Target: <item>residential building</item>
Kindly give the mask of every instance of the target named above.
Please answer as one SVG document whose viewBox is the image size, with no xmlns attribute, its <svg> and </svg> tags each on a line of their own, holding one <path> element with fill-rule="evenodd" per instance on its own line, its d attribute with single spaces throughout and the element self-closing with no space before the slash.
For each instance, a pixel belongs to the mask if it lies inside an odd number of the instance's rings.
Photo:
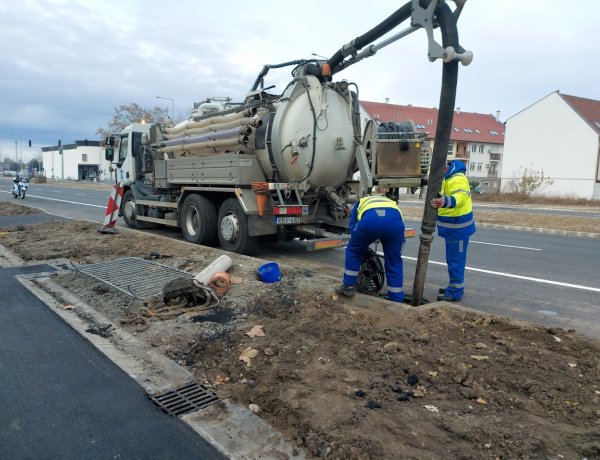
<svg viewBox="0 0 600 460">
<path fill-rule="evenodd" d="M 502 172 L 502 186 L 504 191 L 511 182 L 522 177 L 526 169 L 530 172 L 542 173 L 553 182 L 538 190 L 548 195 L 577 197 L 589 199 L 600 199 L 600 101 L 562 94 L 555 91 L 506 120 L 506 139 Z"/>
<path fill-rule="evenodd" d="M 459 159 L 466 164 L 468 177 L 479 184 L 482 191 L 495 192 L 500 191 L 500 174 L 502 166 L 504 139 L 504 125 L 499 120 L 499 112 L 495 115 L 463 112 L 458 109 L 454 114 L 448 154 L 448 159 Z M 438 109 L 400 105 L 385 103 L 361 101 L 361 105 L 372 118 L 382 122 L 402 122 L 410 120 L 415 124 L 417 132 L 426 133 L 433 149 L 438 116 Z"/>
<path fill-rule="evenodd" d="M 100 180 L 113 181 L 112 173 L 109 169 L 111 165 L 104 157 L 104 148 L 100 146 L 100 141 L 83 140 L 81 141 L 76 141 L 72 144 L 56 145 L 42 148 L 43 173 L 48 179 L 67 180 Z"/>
</svg>

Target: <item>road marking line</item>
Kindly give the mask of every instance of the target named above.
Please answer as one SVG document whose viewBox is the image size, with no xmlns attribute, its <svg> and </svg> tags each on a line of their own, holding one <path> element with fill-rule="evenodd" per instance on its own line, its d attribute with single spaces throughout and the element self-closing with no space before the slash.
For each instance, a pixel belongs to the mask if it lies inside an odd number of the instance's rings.
<svg viewBox="0 0 600 460">
<path fill-rule="evenodd" d="M 91 204 L 72 201 L 66 200 L 56 199 L 45 197 L 28 194 L 27 193 L 27 197 L 43 199 L 53 201 L 63 202 L 65 203 L 74 204 L 93 207 L 101 208 L 105 209 L 107 207 L 104 205 L 97 205 Z M 0 192 L 5 193 L 10 193 L 12 192 L 8 192 L 0 191 Z"/>
<path fill-rule="evenodd" d="M 466 270 L 500 276 L 504 277 L 536 282 L 539 283 L 572 288 L 600 293 L 600 288 L 593 287 L 561 282 L 537 278 L 507 273 L 481 269 L 467 266 Z M 436 265 L 447 266 L 446 263 L 439 262 L 430 260 L 428 263 Z M 416 257 L 402 256 L 403 259 L 417 261 Z M 377 252 L 378 255 L 383 256 L 383 253 Z"/>
<path fill-rule="evenodd" d="M 520 249 L 536 251 L 541 251 L 542 249 L 537 248 L 525 247 L 510 245 L 499 244 L 493 243 L 483 242 L 471 240 L 470 243 L 480 244 L 487 245 L 499 246 L 503 247 Z"/>
</svg>

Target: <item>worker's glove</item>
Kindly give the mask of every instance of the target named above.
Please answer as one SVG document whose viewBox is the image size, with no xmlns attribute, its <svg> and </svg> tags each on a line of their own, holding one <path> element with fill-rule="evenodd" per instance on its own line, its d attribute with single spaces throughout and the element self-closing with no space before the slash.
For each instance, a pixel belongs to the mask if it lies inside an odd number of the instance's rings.
<svg viewBox="0 0 600 460">
<path fill-rule="evenodd" d="M 439 198 L 434 198 L 430 200 L 430 205 L 435 208 L 445 207 L 446 205 L 446 197 L 442 195 L 443 196 L 437 197 Z"/>
</svg>

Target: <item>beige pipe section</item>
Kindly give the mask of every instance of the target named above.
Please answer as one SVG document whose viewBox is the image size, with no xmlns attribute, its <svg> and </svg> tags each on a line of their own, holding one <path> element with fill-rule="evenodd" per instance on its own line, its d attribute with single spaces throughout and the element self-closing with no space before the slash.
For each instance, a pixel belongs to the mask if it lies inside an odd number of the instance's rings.
<svg viewBox="0 0 600 460">
<path fill-rule="evenodd" d="M 239 145 L 234 148 L 211 148 L 209 147 L 200 149 L 196 149 L 191 151 L 187 151 L 182 154 L 176 158 L 186 157 L 184 158 L 193 157 L 203 157 L 220 155 L 228 153 L 239 152 L 245 154 L 250 154 L 254 152 L 247 147 Z"/>
<path fill-rule="evenodd" d="M 202 134 L 234 128 L 238 126 L 244 126 L 259 127 L 263 124 L 258 114 L 252 117 L 245 117 L 225 123 L 216 124 L 200 128 L 187 129 L 183 132 L 175 135 L 165 135 L 164 137 L 169 140 L 181 138 L 186 136 Z"/>
<path fill-rule="evenodd" d="M 184 125 L 177 127 L 169 128 L 165 128 L 164 132 L 166 136 L 171 136 L 180 134 L 189 129 L 200 128 L 212 125 L 225 123 L 244 118 L 253 117 L 257 112 L 257 108 L 251 108 L 243 111 L 221 116 L 208 118 L 198 121 L 190 121 Z"/>
<path fill-rule="evenodd" d="M 159 149 L 159 153 L 166 153 L 171 152 L 178 153 L 186 151 L 190 151 L 207 148 L 215 149 L 240 146 L 241 147 L 246 145 L 249 139 L 248 136 L 240 136 L 242 137 L 222 140 L 211 141 L 189 144 L 170 146 Z"/>
</svg>

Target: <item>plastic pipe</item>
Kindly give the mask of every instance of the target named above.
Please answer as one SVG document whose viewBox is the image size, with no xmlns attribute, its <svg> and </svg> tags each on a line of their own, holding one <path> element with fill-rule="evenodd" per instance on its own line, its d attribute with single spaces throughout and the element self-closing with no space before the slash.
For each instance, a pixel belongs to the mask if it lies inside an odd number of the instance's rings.
<svg viewBox="0 0 600 460">
<path fill-rule="evenodd" d="M 193 278 L 193 282 L 198 285 L 208 286 L 211 280 L 215 274 L 222 272 L 226 272 L 232 265 L 232 260 L 229 256 L 225 255 L 221 255 L 210 264 Z"/>
</svg>

